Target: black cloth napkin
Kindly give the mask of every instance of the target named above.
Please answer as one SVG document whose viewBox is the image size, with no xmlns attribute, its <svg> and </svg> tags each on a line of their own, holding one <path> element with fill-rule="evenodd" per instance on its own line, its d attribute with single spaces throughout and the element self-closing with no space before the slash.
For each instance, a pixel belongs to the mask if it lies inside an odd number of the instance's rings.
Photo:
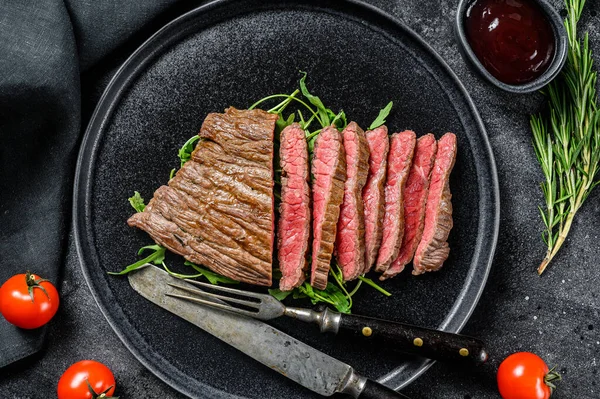
<svg viewBox="0 0 600 399">
<path fill-rule="evenodd" d="M 29 270 L 60 285 L 60 271 L 71 218 L 72 188 L 77 150 L 86 124 L 107 76 L 142 42 L 172 18 L 196 6 L 199 2 L 169 0 L 137 1 L 83 0 L 11 0 L 0 3 L 0 284 L 13 275 Z M 0 368 L 36 352 L 43 347 L 45 328 L 29 331 L 16 328 L 0 317 Z"/>
</svg>

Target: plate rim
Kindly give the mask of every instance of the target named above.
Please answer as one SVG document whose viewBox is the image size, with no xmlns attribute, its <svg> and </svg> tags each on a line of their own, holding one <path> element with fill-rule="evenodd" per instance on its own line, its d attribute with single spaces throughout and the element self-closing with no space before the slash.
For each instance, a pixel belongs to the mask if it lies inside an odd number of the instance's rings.
<svg viewBox="0 0 600 399">
<path fill-rule="evenodd" d="M 125 346 L 142 365 L 164 382 L 179 392 L 190 397 L 220 397 L 227 398 L 238 397 L 233 394 L 225 393 L 203 382 L 184 376 L 191 383 L 200 383 L 206 391 L 198 396 L 198 392 L 189 390 L 185 384 L 175 379 L 165 370 L 157 367 L 151 359 L 153 352 L 141 350 L 139 340 L 136 346 L 130 336 L 122 330 L 124 322 L 130 325 L 128 320 L 121 314 L 115 317 L 103 302 L 99 290 L 95 289 L 92 275 L 84 262 L 85 252 L 84 238 L 87 199 L 89 194 L 89 177 L 93 171 L 94 157 L 86 157 L 90 152 L 93 156 L 102 138 L 101 132 L 130 83 L 137 78 L 140 70 L 159 53 L 163 52 L 161 41 L 162 35 L 167 35 L 172 28 L 187 20 L 196 18 L 203 13 L 231 3 L 244 3 L 250 0 L 214 0 L 185 12 L 164 25 L 140 45 L 121 65 L 111 78 L 98 101 L 87 125 L 78 153 L 73 189 L 72 222 L 74 239 L 79 262 L 84 278 L 98 307 L 113 330 Z M 470 111 L 477 129 L 480 133 L 484 154 L 489 164 L 491 196 L 490 201 L 491 210 L 490 214 L 493 219 L 487 259 L 482 262 L 486 268 L 480 271 L 478 284 L 469 283 L 473 276 L 467 275 L 461 292 L 465 292 L 464 285 L 468 283 L 473 299 L 468 307 L 460 310 L 463 315 L 455 328 L 448 329 L 447 325 L 451 316 L 459 310 L 463 302 L 457 299 L 442 323 L 443 330 L 459 333 L 470 318 L 485 288 L 494 258 L 499 235 L 500 217 L 500 200 L 499 183 L 495 159 L 485 126 L 471 97 L 462 82 L 446 62 L 423 38 L 401 21 L 380 8 L 359 0 L 344 0 L 338 3 L 352 6 L 370 12 L 395 28 L 402 31 L 430 54 L 453 82 L 464 99 Z M 379 378 L 379 382 L 390 384 L 396 390 L 406 387 L 420 376 L 436 362 L 423 359 L 415 362 L 416 371 L 400 385 L 394 382 L 395 370 Z M 317 0 L 290 0 L 276 3 L 282 10 L 289 4 L 295 4 L 299 1 L 312 7 L 323 9 L 330 8 Z M 255 8 L 259 11 L 274 5 L 270 0 Z M 150 347 L 143 341 L 142 346 Z M 80 195 L 82 187 L 86 190 Z M 83 197 L 83 205 L 79 204 Z"/>
</svg>

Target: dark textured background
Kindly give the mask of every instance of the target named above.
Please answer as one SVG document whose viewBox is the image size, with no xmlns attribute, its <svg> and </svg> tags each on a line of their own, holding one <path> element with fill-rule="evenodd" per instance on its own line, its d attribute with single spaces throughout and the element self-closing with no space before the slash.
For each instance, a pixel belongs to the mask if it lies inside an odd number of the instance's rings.
<svg viewBox="0 0 600 399">
<path fill-rule="evenodd" d="M 600 388 L 595 385 L 600 357 L 600 331 L 598 295 L 600 258 L 600 191 L 596 191 L 588 200 L 575 223 L 568 241 L 552 266 L 541 279 L 534 271 L 545 252 L 540 236 L 542 226 L 536 209 L 543 199 L 537 183 L 542 179 L 530 142 L 528 114 L 539 109 L 542 98 L 539 94 L 517 96 L 501 92 L 487 85 L 474 74 L 460 57 L 452 33 L 452 24 L 457 1 L 434 2 L 372 2 L 403 21 L 429 42 L 459 76 L 471 94 L 486 124 L 498 166 L 501 194 L 501 228 L 496 257 L 487 287 L 476 310 L 464 332 L 479 336 L 489 344 L 492 359 L 488 365 L 476 371 L 459 370 L 438 363 L 404 392 L 416 398 L 496 398 L 495 371 L 500 360 L 513 351 L 526 350 L 538 353 L 551 365 L 557 365 L 564 379 L 554 398 L 600 398 Z M 117 377 L 118 393 L 124 398 L 176 398 L 180 396 L 142 367 L 119 341 L 98 310 L 83 279 L 72 241 L 70 239 L 61 288 L 62 304 L 58 314 L 49 327 L 48 341 L 44 352 L 0 371 L 0 398 L 33 398 L 52 397 L 58 378 L 71 363 L 86 358 L 96 359 L 110 366 Z M 110 68 L 89 71 L 82 77 L 84 124 L 113 70 L 127 55 L 123 48 L 121 54 L 116 54 Z M 600 55 L 599 0 L 589 1 L 580 28 L 589 31 L 593 50 Z M 139 34 L 137 43 L 146 38 Z"/>
</svg>

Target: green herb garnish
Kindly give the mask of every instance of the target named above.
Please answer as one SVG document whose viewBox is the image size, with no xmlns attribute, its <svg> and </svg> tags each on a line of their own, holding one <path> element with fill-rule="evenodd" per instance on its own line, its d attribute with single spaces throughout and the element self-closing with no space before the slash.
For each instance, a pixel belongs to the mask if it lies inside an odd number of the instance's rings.
<svg viewBox="0 0 600 399">
<path fill-rule="evenodd" d="M 269 294 L 276 298 L 277 300 L 282 301 L 288 297 L 294 291 L 282 291 L 279 289 L 268 289 Z"/>
<path fill-rule="evenodd" d="M 128 199 L 131 205 L 136 211 L 137 212 L 143 212 L 146 206 L 143 199 L 138 191 L 135 191 L 133 196 Z"/>
<path fill-rule="evenodd" d="M 562 73 L 548 85 L 544 92 L 548 100 L 549 113 L 542 115 L 531 115 L 534 148 L 545 178 L 541 185 L 545 201 L 545 208 L 540 207 L 541 216 L 546 228 L 542 235 L 547 247 L 546 255 L 538 269 L 540 276 L 562 246 L 569 232 L 576 214 L 593 189 L 599 182 L 595 180 L 600 160 L 600 113 L 597 108 L 597 97 L 596 90 L 597 72 L 593 70 L 593 59 L 589 44 L 588 33 L 581 40 L 577 35 L 577 26 L 586 0 L 565 0 L 568 15 L 565 23 L 569 44 L 568 58 Z"/>
<path fill-rule="evenodd" d="M 230 278 L 221 275 L 211 271 L 203 268 L 189 261 L 185 261 L 185 265 L 191 267 L 208 280 L 211 284 L 216 285 L 220 283 L 227 284 L 239 284 L 239 282 Z"/>
<path fill-rule="evenodd" d="M 369 130 L 372 130 L 384 124 L 391 110 L 393 105 L 393 101 L 390 101 L 379 113 L 377 117 L 372 123 L 369 127 Z"/>
<path fill-rule="evenodd" d="M 196 142 L 201 138 L 197 135 L 195 135 L 186 141 L 186 142 L 179 151 L 178 154 L 179 159 L 180 157 L 180 167 L 182 167 L 187 161 L 191 159 L 191 155 L 195 147 Z"/>
<path fill-rule="evenodd" d="M 141 260 L 130 265 L 125 267 L 122 271 L 118 272 L 108 272 L 108 274 L 113 275 L 124 275 L 141 267 L 148 263 L 154 263 L 155 265 L 159 265 L 163 264 L 165 256 L 166 249 L 164 247 L 157 245 L 149 245 L 143 247 L 138 251 L 138 255 L 141 255 L 144 251 L 149 250 L 153 250 L 153 253 Z"/>
<path fill-rule="evenodd" d="M 321 126 L 325 127 L 330 125 L 330 117 L 333 113 L 333 118 L 335 115 L 330 109 L 325 107 L 319 97 L 313 95 L 309 92 L 305 82 L 306 81 L 307 73 L 305 72 L 301 72 L 303 75 L 299 82 L 300 88 L 304 96 L 316 107 L 318 115 L 318 120 Z"/>
</svg>

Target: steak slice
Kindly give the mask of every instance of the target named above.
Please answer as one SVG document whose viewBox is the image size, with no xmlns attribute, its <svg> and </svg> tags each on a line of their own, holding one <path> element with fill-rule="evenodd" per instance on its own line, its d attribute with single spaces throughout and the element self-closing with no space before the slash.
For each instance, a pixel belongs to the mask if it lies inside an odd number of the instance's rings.
<svg viewBox="0 0 600 399">
<path fill-rule="evenodd" d="M 279 265 L 282 275 L 279 286 L 281 291 L 288 291 L 300 285 L 305 279 L 304 274 L 307 264 L 306 255 L 308 247 L 310 232 L 310 198 L 308 150 L 304 131 L 297 122 L 283 129 L 280 138 L 280 160 L 282 172 L 281 177 L 281 198 L 278 234 L 278 255 Z"/>
<path fill-rule="evenodd" d="M 437 150 L 437 142 L 432 133 L 421 137 L 417 140 L 413 162 L 408 177 L 404 192 L 404 215 L 405 223 L 403 240 L 398 256 L 380 278 L 382 280 L 393 277 L 404 270 L 405 265 L 411 261 L 422 236 L 426 203 L 429 186 L 429 182 Z"/>
<path fill-rule="evenodd" d="M 274 229 L 273 188 L 273 137 L 277 116 L 257 109 L 251 111 L 228 108 L 224 114 L 212 113 L 207 116 L 199 134 L 201 138 L 190 158 L 168 183 L 157 190 L 143 212 L 133 215 L 127 223 L 146 231 L 159 244 L 195 263 L 201 264 L 218 273 L 236 280 L 253 284 L 271 286 Z"/>
<path fill-rule="evenodd" d="M 341 135 L 335 127 L 330 126 L 323 129 L 315 141 L 314 156 L 312 163 L 312 173 L 314 177 L 313 186 L 313 233 L 311 285 L 318 289 L 326 289 L 327 281 L 336 235 L 337 224 L 344 193 L 344 185 L 346 178 L 346 165 L 344 149 Z"/>
<path fill-rule="evenodd" d="M 364 209 L 365 229 L 365 268 L 362 273 L 368 272 L 376 261 L 383 234 L 383 222 L 385 211 L 385 198 L 384 187 L 386 180 L 386 176 L 387 158 L 389 150 L 389 144 L 388 131 L 386 126 L 381 126 L 373 130 L 366 132 L 366 137 L 368 144 L 370 153 L 369 158 L 369 171 L 367 181 L 362 193 Z"/>
<path fill-rule="evenodd" d="M 343 202 L 341 206 L 337 229 L 336 244 L 336 257 L 342 271 L 344 282 L 355 279 L 365 270 L 365 236 L 364 213 L 362 195 L 362 191 L 367 179 L 368 173 L 369 147 L 363 130 L 354 122 L 350 122 L 342 133 L 345 156 L 346 160 L 347 176 L 344 187 Z"/>
<path fill-rule="evenodd" d="M 423 235 L 416 250 L 413 262 L 413 275 L 419 275 L 425 272 L 439 270 L 448 256 L 450 251 L 447 239 L 453 225 L 451 195 L 449 184 L 449 177 L 455 162 L 457 147 L 456 136 L 452 133 L 446 133 L 438 142 L 437 154 L 431 177 L 425 212 Z"/>
<path fill-rule="evenodd" d="M 402 242 L 404 231 L 404 189 L 412 161 L 416 140 L 416 136 L 414 132 L 408 130 L 403 132 L 393 134 L 391 138 L 390 151 L 388 155 L 387 174 L 387 179 L 385 187 L 385 211 L 383 225 L 383 236 L 376 263 L 376 271 L 381 272 L 386 271 L 390 264 L 397 256 Z"/>
</svg>

